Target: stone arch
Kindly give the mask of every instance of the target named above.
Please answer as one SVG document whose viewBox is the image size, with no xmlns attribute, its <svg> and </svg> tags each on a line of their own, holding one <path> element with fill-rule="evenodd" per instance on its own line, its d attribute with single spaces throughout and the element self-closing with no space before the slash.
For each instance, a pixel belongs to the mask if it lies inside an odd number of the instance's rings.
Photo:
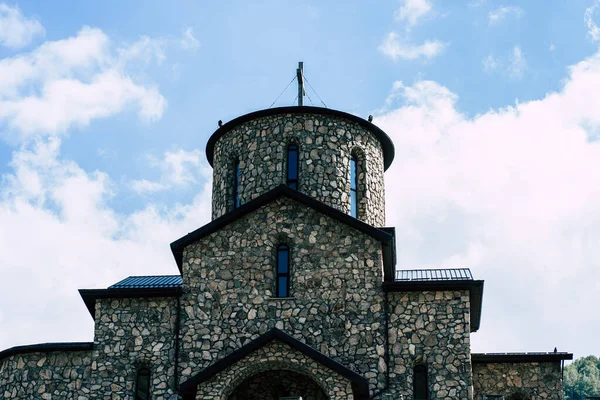
<svg viewBox="0 0 600 400">
<path fill-rule="evenodd" d="M 247 379 L 253 376 L 264 372 L 277 370 L 282 371 L 289 371 L 297 373 L 311 380 L 326 394 L 328 398 L 332 398 L 332 394 L 335 393 L 334 388 L 321 378 L 312 374 L 304 367 L 297 363 L 290 363 L 289 361 L 279 360 L 274 361 L 270 360 L 264 360 L 247 367 L 243 370 L 238 372 L 235 379 L 232 380 L 222 393 L 219 400 L 229 400 L 230 397 L 238 387 L 241 384 Z"/>
</svg>

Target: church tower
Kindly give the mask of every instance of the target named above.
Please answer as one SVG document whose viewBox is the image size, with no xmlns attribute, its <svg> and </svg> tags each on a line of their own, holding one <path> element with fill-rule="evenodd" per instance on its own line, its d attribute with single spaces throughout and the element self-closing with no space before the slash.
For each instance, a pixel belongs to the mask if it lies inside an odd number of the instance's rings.
<svg viewBox="0 0 600 400">
<path fill-rule="evenodd" d="M 213 197 L 212 210 L 213 220 L 281 185 L 286 185 L 320 202 L 348 214 L 370 225 L 380 227 L 385 226 L 385 208 L 384 171 L 391 165 L 394 155 L 394 147 L 389 137 L 380 129 L 370 122 L 350 114 L 326 108 L 296 106 L 267 109 L 241 116 L 221 126 L 209 139 L 206 150 L 207 158 L 213 169 Z"/>
</svg>

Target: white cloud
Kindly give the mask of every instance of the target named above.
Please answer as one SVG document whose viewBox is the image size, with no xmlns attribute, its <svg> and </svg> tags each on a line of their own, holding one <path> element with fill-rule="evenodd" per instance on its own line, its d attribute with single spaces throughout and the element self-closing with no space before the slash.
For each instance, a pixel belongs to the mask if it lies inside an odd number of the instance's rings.
<svg viewBox="0 0 600 400">
<path fill-rule="evenodd" d="M 448 44 L 435 40 L 428 40 L 424 43 L 420 45 L 414 45 L 401 41 L 397 33 L 391 32 L 386 37 L 378 49 L 379 51 L 393 60 L 402 59 L 412 60 L 422 58 L 430 59 L 439 55 L 444 51 Z"/>
<path fill-rule="evenodd" d="M 17 7 L 11 7 L 4 3 L 0 3 L 0 46 L 5 46 L 11 48 L 18 48 L 26 46 L 31 43 L 34 38 L 45 35 L 45 31 L 40 22 L 34 19 L 25 18 Z"/>
<path fill-rule="evenodd" d="M 517 18 L 521 17 L 524 13 L 523 9 L 517 6 L 501 6 L 488 12 L 488 19 L 489 25 L 495 25 L 500 23 L 506 18 L 511 15 Z"/>
<path fill-rule="evenodd" d="M 419 20 L 426 15 L 433 9 L 429 0 L 402 0 L 402 6 L 397 10 L 395 14 L 395 18 L 400 21 L 403 21 L 407 23 L 407 28 L 410 28 L 418 23 Z"/>
<path fill-rule="evenodd" d="M 473 351 L 550 351 L 555 347 L 581 356 L 591 353 L 600 325 L 595 308 L 600 291 L 600 256 L 597 251 L 600 240 L 600 142 L 593 140 L 600 126 L 600 117 L 596 106 L 600 100 L 600 53 L 572 66 L 562 89 L 539 99 L 469 117 L 457 110 L 457 95 L 433 81 L 422 81 L 408 87 L 397 83 L 391 97 L 395 103 L 391 110 L 377 117 L 377 122 L 394 140 L 396 151 L 395 161 L 386 175 L 387 224 L 397 228 L 399 268 L 454 266 L 459 265 L 472 268 L 477 278 L 486 280 L 482 328 L 472 339 Z"/>
<path fill-rule="evenodd" d="M 158 160 L 153 157 L 148 157 L 150 165 L 159 168 L 161 172 L 159 181 L 149 181 L 145 179 L 135 180 L 132 183 L 133 190 L 141 194 L 148 193 L 153 193 L 179 186 L 187 187 L 200 181 L 210 179 L 210 176 L 203 174 L 208 170 L 206 162 L 204 162 L 204 153 L 198 150 L 189 151 L 179 150 L 178 151 L 166 152 L 161 160 Z"/>
<path fill-rule="evenodd" d="M 183 49 L 193 51 L 197 50 L 200 46 L 200 42 L 194 35 L 193 30 L 191 27 L 187 27 L 183 33 L 180 43 Z"/>
<path fill-rule="evenodd" d="M 588 33 L 593 41 L 600 41 L 600 28 L 594 20 L 594 14 L 600 5 L 600 0 L 596 0 L 592 6 L 586 9 L 584 16 L 584 21 L 588 29 Z"/>
<path fill-rule="evenodd" d="M 509 60 L 508 73 L 511 78 L 520 79 L 523 77 L 525 72 L 527 68 L 527 63 L 524 56 L 523 52 L 519 46 L 514 46 L 511 56 Z"/>
<path fill-rule="evenodd" d="M 550 43 L 549 47 L 549 51 L 554 52 L 556 50 L 556 46 L 552 43 Z"/>
<path fill-rule="evenodd" d="M 501 67 L 501 62 L 494 57 L 494 56 L 490 54 L 483 61 L 484 71 L 489 72 L 493 71 Z"/>
<path fill-rule="evenodd" d="M 499 72 L 511 79 L 517 80 L 522 79 L 528 67 L 528 65 L 523 52 L 519 46 L 515 46 L 510 53 L 504 60 L 497 58 L 491 54 L 486 57 L 482 62 L 483 66 L 485 72 L 490 73 Z"/>
<path fill-rule="evenodd" d="M 0 331 L 0 349 L 20 344 L 54 341 L 90 341 L 94 335 L 92 321 L 77 292 L 77 288 L 100 288 L 105 287 L 129 275 L 160 274 L 173 274 L 178 272 L 167 244 L 209 221 L 211 192 L 210 179 L 199 182 L 195 197 L 189 204 L 177 205 L 168 208 L 150 203 L 141 209 L 123 215 L 110 208 L 109 200 L 119 192 L 108 175 L 102 172 L 86 172 L 73 162 L 60 157 L 60 138 L 37 139 L 33 144 L 15 150 L 11 164 L 14 171 L 0 178 L 0 277 L 0 310 L 11 308 L 11 312 L 2 314 L 2 323 L 12 327 Z M 196 176 L 210 176 L 210 167 L 203 163 L 199 168 L 207 168 Z"/>
<path fill-rule="evenodd" d="M 40 134 L 62 134 L 73 126 L 87 126 L 91 120 L 116 114 L 129 107 L 137 108 L 139 116 L 146 121 L 160 118 L 167 104 L 156 88 L 138 84 L 126 69 L 132 61 L 147 60 L 153 53 L 160 59 L 160 47 L 147 38 L 114 51 L 110 40 L 101 30 L 85 27 L 75 37 L 44 43 L 32 51 L 0 60 L 0 122 L 6 123 L 12 130 L 24 137 Z"/>
</svg>

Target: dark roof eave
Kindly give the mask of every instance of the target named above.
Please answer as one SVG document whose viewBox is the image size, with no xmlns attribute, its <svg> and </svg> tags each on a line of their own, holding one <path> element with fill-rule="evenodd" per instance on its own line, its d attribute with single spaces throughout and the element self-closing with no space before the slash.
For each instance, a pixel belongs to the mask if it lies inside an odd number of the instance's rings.
<svg viewBox="0 0 600 400">
<path fill-rule="evenodd" d="M 182 295 L 182 287 L 170 287 L 168 288 L 120 288 L 98 289 L 80 289 L 79 292 L 91 316 L 95 319 L 95 303 L 97 299 L 106 298 L 142 298 L 165 297 L 177 297 Z"/>
<path fill-rule="evenodd" d="M 280 185 L 264 194 L 244 204 L 238 208 L 216 219 L 196 230 L 171 243 L 171 249 L 180 272 L 182 272 L 183 256 L 183 251 L 186 246 L 195 242 L 217 231 L 240 218 L 273 201 L 283 196 L 289 198 L 316 210 L 330 217 L 348 225 L 373 237 L 383 243 L 389 242 L 393 240 L 393 236 L 389 233 L 381 229 L 376 228 L 300 192 L 292 189 L 285 185 Z"/>
<path fill-rule="evenodd" d="M 469 290 L 469 295 L 471 308 L 470 309 L 470 326 L 471 332 L 476 332 L 480 327 L 482 308 L 484 280 L 437 280 L 435 281 L 410 281 L 384 282 L 383 287 L 386 292 L 411 292 L 434 291 L 463 290 Z"/>
<path fill-rule="evenodd" d="M 559 362 L 565 360 L 573 360 L 573 354 L 565 352 L 559 352 L 555 353 L 471 353 L 472 364 L 512 363 L 543 362 Z"/>
<path fill-rule="evenodd" d="M 47 343 L 28 345 L 17 346 L 9 348 L 0 352 L 0 361 L 14 355 L 39 352 L 43 353 L 61 351 L 85 351 L 93 349 L 93 342 L 64 342 L 60 343 Z"/>
<path fill-rule="evenodd" d="M 379 141 L 382 147 L 384 158 L 384 170 L 388 169 L 394 159 L 395 149 L 392 141 L 386 133 L 374 124 L 355 115 L 332 109 L 319 107 L 305 106 L 290 106 L 286 107 L 279 107 L 260 110 L 240 116 L 224 124 L 212 134 L 207 143 L 206 148 L 206 156 L 210 165 L 213 166 L 213 154 L 216 141 L 235 127 L 251 120 L 268 116 L 280 114 L 312 114 L 329 115 L 347 119 L 360 125 L 372 133 Z"/>
</svg>

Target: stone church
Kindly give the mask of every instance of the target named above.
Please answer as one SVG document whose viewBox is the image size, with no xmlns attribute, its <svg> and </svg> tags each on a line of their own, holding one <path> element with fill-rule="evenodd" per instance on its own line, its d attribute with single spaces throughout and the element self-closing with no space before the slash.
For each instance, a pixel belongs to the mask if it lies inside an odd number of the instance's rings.
<svg viewBox="0 0 600 400">
<path fill-rule="evenodd" d="M 469 269 L 406 270 L 396 266 L 395 230 L 385 222 L 384 173 L 394 161 L 394 147 L 390 137 L 369 120 L 328 108 L 297 106 L 260 110 L 220 125 L 207 142 L 206 155 L 213 169 L 212 222 L 170 243 L 179 276 L 131 276 L 105 289 L 81 289 L 80 294 L 95 323 L 94 342 L 37 344 L 14 347 L 0 352 L 0 399 L 133 399 L 137 400 L 198 399 L 222 400 L 513 399 L 562 399 L 562 362 L 573 358 L 568 352 L 471 354 L 470 336 L 480 328 L 484 282 L 473 278 Z"/>
</svg>

